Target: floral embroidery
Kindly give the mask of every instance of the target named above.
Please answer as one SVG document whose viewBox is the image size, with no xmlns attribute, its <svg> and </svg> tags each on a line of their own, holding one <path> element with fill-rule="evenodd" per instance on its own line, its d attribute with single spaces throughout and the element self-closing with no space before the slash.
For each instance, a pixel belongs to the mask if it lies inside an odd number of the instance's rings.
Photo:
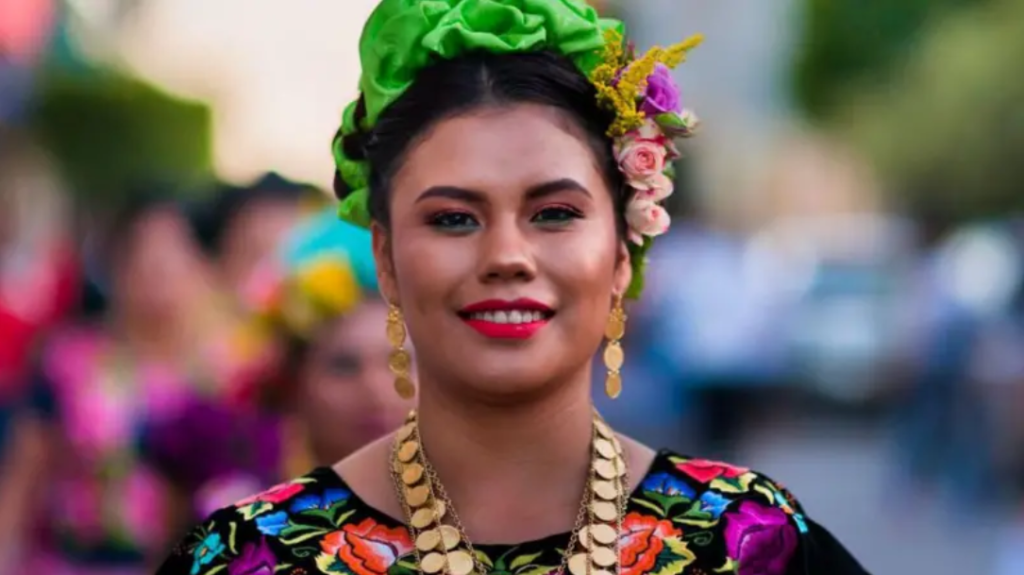
<svg viewBox="0 0 1024 575">
<path fill-rule="evenodd" d="M 225 552 L 226 547 L 221 540 L 219 533 L 209 533 L 194 550 L 192 554 L 193 561 L 190 571 L 192 575 L 196 575 L 200 572 L 200 568 L 209 564 Z"/>
<path fill-rule="evenodd" d="M 264 492 L 258 494 L 244 499 L 235 504 L 236 508 L 244 507 L 258 502 L 274 504 L 278 504 L 288 500 L 305 489 L 301 482 L 290 482 L 277 485 Z"/>
<path fill-rule="evenodd" d="M 718 462 L 661 453 L 632 496 L 620 536 L 623 575 L 694 575 L 698 574 L 775 575 L 786 573 L 808 527 L 801 509 L 789 493 L 770 480 L 750 470 Z M 414 544 L 406 527 L 366 505 L 330 469 L 321 469 L 297 481 L 284 483 L 214 514 L 209 522 L 195 530 L 161 571 L 160 575 L 267 575 L 274 574 L 417 575 Z M 476 545 L 477 558 L 491 575 L 551 575 L 558 571 L 568 534 L 516 545 Z"/>
<path fill-rule="evenodd" d="M 277 560 L 273 552 L 267 543 L 266 539 L 261 539 L 256 542 L 247 543 L 243 549 L 242 554 L 228 565 L 227 569 L 228 575 L 272 575 L 277 567 Z"/>
<path fill-rule="evenodd" d="M 681 539 L 682 531 L 674 526 L 672 522 L 634 512 L 626 516 L 623 522 L 623 533 L 620 539 L 622 558 L 621 569 L 622 575 L 638 575 L 649 574 L 665 575 L 681 573 L 683 568 L 694 561 L 695 556 Z"/>
<path fill-rule="evenodd" d="M 384 575 L 403 556 L 413 551 L 412 541 L 407 529 L 401 527 L 389 529 L 368 518 L 357 524 L 347 524 L 340 530 L 327 535 L 321 542 L 322 555 L 316 560 L 321 571 L 328 573 L 337 571 L 337 562 L 341 563 L 356 575 Z"/>
<path fill-rule="evenodd" d="M 799 544 L 796 530 L 789 521 L 786 513 L 775 507 L 769 507 L 753 501 L 743 501 L 736 512 L 725 513 L 726 528 L 724 533 L 728 555 L 737 563 L 736 575 L 781 575 L 785 573 L 790 560 Z"/>
</svg>

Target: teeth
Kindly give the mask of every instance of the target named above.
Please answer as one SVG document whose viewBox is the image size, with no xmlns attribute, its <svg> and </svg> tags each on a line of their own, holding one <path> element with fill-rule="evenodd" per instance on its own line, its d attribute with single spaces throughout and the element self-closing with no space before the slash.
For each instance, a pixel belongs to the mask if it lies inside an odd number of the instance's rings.
<svg viewBox="0 0 1024 575">
<path fill-rule="evenodd" d="M 508 324 L 521 324 L 530 323 L 543 320 L 543 312 L 528 310 L 511 310 L 509 311 L 480 312 L 471 314 L 471 318 L 475 320 L 480 320 L 493 323 Z"/>
</svg>

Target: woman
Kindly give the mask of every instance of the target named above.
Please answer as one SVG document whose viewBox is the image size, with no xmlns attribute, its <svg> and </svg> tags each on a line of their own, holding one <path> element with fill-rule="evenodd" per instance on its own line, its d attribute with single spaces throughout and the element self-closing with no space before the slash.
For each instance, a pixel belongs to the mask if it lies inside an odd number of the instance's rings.
<svg viewBox="0 0 1024 575">
<path fill-rule="evenodd" d="M 582 0 L 446 1 L 383 0 L 371 16 L 361 39 L 362 96 L 348 109 L 335 146 L 342 216 L 371 227 L 381 292 L 391 307 L 386 329 L 394 349 L 390 362 L 398 391 L 409 391 L 411 362 L 402 348 L 407 335 L 416 348 L 418 408 L 398 431 L 335 464 L 219 511 L 185 538 L 159 572 L 166 575 L 228 573 L 485 573 L 607 575 L 739 573 L 745 575 L 864 573 L 855 561 L 777 483 L 746 469 L 651 449 L 612 432 L 594 411 L 589 395 L 591 358 L 605 337 L 606 389 L 614 397 L 621 389 L 623 297 L 639 295 L 644 250 L 669 224 L 659 203 L 672 189 L 663 161 L 676 153 L 668 136 L 692 133 L 694 116 L 683 111 L 668 71 L 695 41 L 637 57 L 624 45 L 619 23 L 600 19 Z"/>
<path fill-rule="evenodd" d="M 377 285 L 369 233 L 338 221 L 333 210 L 306 220 L 287 235 L 280 250 L 258 267 L 242 294 L 257 318 L 261 331 L 282 335 L 287 351 L 275 375 L 261 380 L 250 379 L 248 388 L 235 395 L 245 402 L 194 401 L 176 417 L 150 427 L 149 445 L 164 470 L 187 490 L 196 492 L 197 511 L 202 515 L 249 494 L 318 465 L 330 465 L 397 427 L 413 405 L 392 393 L 386 362 L 391 348 L 379 325 L 385 322 L 388 308 L 376 297 Z M 190 455 L 212 448 L 226 456 L 195 461 Z"/>
<path fill-rule="evenodd" d="M 171 412 L 193 395 L 214 387 L 214 367 L 203 354 L 206 325 L 200 319 L 197 304 L 208 298 L 205 264 L 186 217 L 176 203 L 159 197 L 139 197 L 119 215 L 111 228 L 108 256 L 110 306 L 101 323 L 66 326 L 53 335 L 45 344 L 31 380 L 31 431 L 38 449 L 13 465 L 10 472 L 28 478 L 16 499 L 34 536 L 30 557 L 12 572 L 69 575 L 146 573 L 147 563 L 169 546 L 170 536 L 186 518 L 178 518 L 175 495 L 162 474 L 150 464 L 139 443 L 142 426 Z"/>
</svg>

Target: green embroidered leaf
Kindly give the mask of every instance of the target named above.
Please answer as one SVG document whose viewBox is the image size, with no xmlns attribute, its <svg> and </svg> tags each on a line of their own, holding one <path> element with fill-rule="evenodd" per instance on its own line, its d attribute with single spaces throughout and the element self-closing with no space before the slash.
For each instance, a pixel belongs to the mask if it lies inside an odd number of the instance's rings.
<svg viewBox="0 0 1024 575">
<path fill-rule="evenodd" d="M 687 534 L 683 538 L 699 546 L 709 546 L 714 539 L 714 534 L 710 531 L 700 531 Z"/>
<path fill-rule="evenodd" d="M 281 542 L 286 545 L 292 546 L 297 544 L 328 533 L 328 530 L 316 528 L 316 530 L 290 539 L 281 538 Z"/>
<path fill-rule="evenodd" d="M 237 511 L 247 521 L 251 521 L 256 517 L 272 509 L 272 504 L 260 501 L 238 508 Z"/>
<path fill-rule="evenodd" d="M 700 501 L 696 501 L 692 505 L 686 512 L 672 519 L 674 522 L 686 524 L 704 528 L 709 528 L 717 524 L 719 520 L 715 518 L 713 514 L 706 510 L 702 509 L 702 505 Z"/>
<path fill-rule="evenodd" d="M 656 559 L 655 564 L 650 571 L 650 575 L 680 575 L 688 565 L 694 562 L 696 556 L 688 547 L 686 543 L 677 538 L 673 537 L 664 540 L 665 547 Z"/>
<path fill-rule="evenodd" d="M 318 569 L 324 573 L 338 572 L 342 570 L 343 564 L 338 560 L 336 555 L 331 554 L 321 553 L 315 560 Z"/>
<path fill-rule="evenodd" d="M 292 568 L 294 566 L 285 562 L 284 564 L 280 564 L 275 567 L 274 571 L 275 573 L 284 571 Z"/>
<path fill-rule="evenodd" d="M 313 531 L 323 530 L 322 527 L 312 525 L 297 523 L 289 523 L 289 525 L 280 531 L 279 535 L 282 537 L 292 537 Z"/>
<path fill-rule="evenodd" d="M 515 558 L 509 565 L 509 571 L 516 571 L 521 568 L 531 565 L 542 553 L 535 553 L 537 554 L 523 555 Z"/>
<path fill-rule="evenodd" d="M 333 519 L 333 515 L 330 511 L 321 509 L 308 509 L 300 512 L 299 515 L 306 517 L 313 517 L 322 519 L 329 523 L 333 525 L 334 523 Z"/>
<path fill-rule="evenodd" d="M 481 550 L 475 550 L 475 554 L 478 561 L 489 567 L 493 569 L 494 568 L 494 564 L 490 558 Z"/>
<path fill-rule="evenodd" d="M 228 565 L 220 565 L 216 567 L 215 567 L 209 571 L 203 574 L 204 575 L 214 575 L 226 569 Z"/>
<path fill-rule="evenodd" d="M 644 491 L 644 496 L 660 504 L 663 510 L 663 516 L 668 514 L 674 506 L 684 504 L 689 504 L 692 500 L 691 498 L 683 494 L 667 495 L 651 491 Z"/>
<path fill-rule="evenodd" d="M 634 503 L 652 510 L 658 513 L 662 517 L 666 517 L 666 512 L 657 504 L 642 498 L 637 497 L 632 499 Z"/>
<path fill-rule="evenodd" d="M 757 475 L 753 473 L 746 473 L 735 478 L 727 478 L 721 477 L 711 480 L 710 487 L 724 493 L 731 493 L 733 494 L 749 492 L 751 484 Z"/>
<path fill-rule="evenodd" d="M 338 527 L 345 523 L 345 521 L 355 513 L 355 510 L 351 510 L 341 514 L 338 518 L 334 520 L 334 525 Z"/>
<path fill-rule="evenodd" d="M 737 573 L 739 565 L 731 558 L 728 558 L 726 562 L 722 567 L 715 569 L 715 573 Z"/>
<path fill-rule="evenodd" d="M 416 564 L 400 560 L 391 565 L 387 570 L 387 575 L 414 575 L 418 572 L 418 568 Z"/>
<path fill-rule="evenodd" d="M 237 554 L 236 546 L 237 524 L 234 522 L 229 522 L 229 531 L 228 546 L 232 554 Z"/>
<path fill-rule="evenodd" d="M 516 573 L 516 575 L 546 575 L 553 572 L 557 570 L 557 566 L 534 565 L 536 566 L 530 566 L 521 571 Z"/>
</svg>

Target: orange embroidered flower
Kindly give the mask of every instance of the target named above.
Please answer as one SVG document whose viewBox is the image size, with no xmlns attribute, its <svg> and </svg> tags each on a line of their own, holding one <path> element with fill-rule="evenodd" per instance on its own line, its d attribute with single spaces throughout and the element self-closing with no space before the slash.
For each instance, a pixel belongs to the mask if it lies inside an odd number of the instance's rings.
<svg viewBox="0 0 1024 575">
<path fill-rule="evenodd" d="M 338 558 L 356 575 L 384 575 L 399 558 L 411 552 L 413 548 L 413 543 L 409 532 L 403 528 L 389 529 L 368 518 L 357 524 L 346 524 L 341 530 L 329 534 L 321 542 L 321 548 L 324 553 Z"/>
<path fill-rule="evenodd" d="M 621 551 L 621 575 L 642 575 L 652 571 L 660 554 L 664 550 L 666 538 L 677 538 L 682 536 L 682 532 L 669 521 L 652 516 L 647 516 L 633 511 L 623 519 L 623 532 L 620 537 Z"/>
</svg>

